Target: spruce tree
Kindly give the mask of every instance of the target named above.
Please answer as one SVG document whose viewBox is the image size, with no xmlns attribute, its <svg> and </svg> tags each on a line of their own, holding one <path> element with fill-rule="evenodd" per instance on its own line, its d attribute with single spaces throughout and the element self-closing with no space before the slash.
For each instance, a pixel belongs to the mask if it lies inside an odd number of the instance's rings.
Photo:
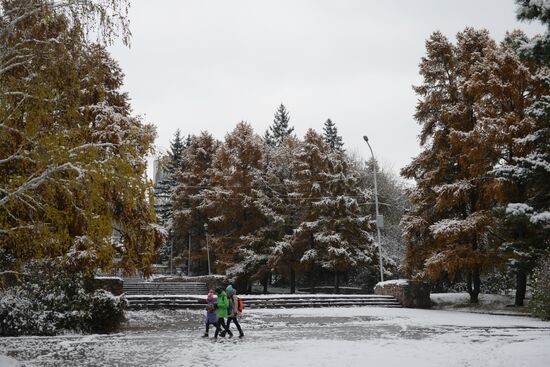
<svg viewBox="0 0 550 367">
<path fill-rule="evenodd" d="M 264 141 L 268 144 L 275 146 L 279 146 L 283 143 L 286 138 L 292 136 L 295 127 L 289 127 L 290 118 L 289 114 L 285 107 L 281 102 L 281 104 L 275 113 L 273 123 L 266 132 L 264 137 Z"/>
<path fill-rule="evenodd" d="M 550 72 L 547 65 L 550 60 L 550 9 L 540 3 L 525 1 L 516 1 L 518 5 L 518 18 L 526 20 L 539 20 L 548 27 L 546 33 L 530 39 L 519 30 L 508 34 L 500 52 L 489 62 L 493 69 L 492 87 L 487 99 L 497 106 L 491 111 L 499 111 L 491 116 L 497 122 L 502 121 L 498 136 L 501 149 L 501 160 L 492 173 L 505 185 L 497 212 L 500 223 L 500 235 L 506 240 L 501 249 L 517 277 L 515 305 L 521 306 L 525 297 L 527 285 L 527 278 L 540 258 L 550 247 L 550 194 L 547 186 L 550 181 L 550 102 Z M 514 55 L 513 50 L 520 56 L 521 61 Z"/>
<path fill-rule="evenodd" d="M 170 151 L 158 160 L 160 175 L 159 179 L 155 186 L 155 207 L 160 224 L 169 229 L 171 225 L 172 213 L 172 203 L 171 196 L 176 184 L 176 177 L 178 170 L 182 170 L 182 157 L 183 153 L 186 148 L 186 143 L 182 139 L 180 130 L 178 128 L 174 135 L 174 139 L 170 143 Z"/>
<path fill-rule="evenodd" d="M 270 184 L 270 192 L 272 197 L 271 206 L 276 213 L 282 218 L 282 222 L 275 226 L 275 231 L 268 243 L 271 247 L 269 251 L 269 267 L 276 270 L 281 274 L 286 277 L 290 285 L 290 293 L 296 293 L 296 275 L 300 268 L 299 259 L 290 244 L 289 239 L 298 223 L 301 205 L 295 192 L 297 182 L 296 174 L 299 163 L 298 156 L 302 145 L 300 141 L 293 137 L 288 137 L 281 146 L 273 148 L 268 146 L 266 148 L 270 153 L 270 159 L 267 163 L 267 179 Z"/>
<path fill-rule="evenodd" d="M 319 134 L 310 128 L 305 135 L 297 159 L 295 184 L 291 196 L 296 198 L 300 206 L 300 213 L 294 230 L 281 244 L 281 249 L 295 256 L 296 266 L 300 272 L 305 271 L 312 291 L 317 282 L 316 275 L 323 259 L 323 255 L 326 247 L 321 241 L 317 241 L 315 235 L 322 231 L 322 211 L 318 204 L 325 198 L 328 185 L 328 157 L 329 149 Z"/>
<path fill-rule="evenodd" d="M 343 144 L 342 137 L 338 135 L 337 129 L 335 125 L 331 119 L 327 119 L 324 125 L 323 132 L 323 136 L 325 143 L 327 143 L 331 150 L 332 151 L 343 151 Z"/>
<path fill-rule="evenodd" d="M 370 216 L 366 214 L 365 203 L 371 199 L 371 190 L 362 190 L 359 185 L 359 173 L 354 168 L 351 161 L 343 152 L 336 150 L 328 154 L 327 158 L 328 168 L 327 172 L 326 195 L 323 199 L 315 204 L 316 208 L 320 211 L 320 227 L 313 237 L 323 248 L 321 267 L 335 273 L 335 293 L 339 293 L 340 277 L 358 266 L 369 268 L 370 272 L 376 272 L 378 262 L 378 251 L 374 245 L 372 236 L 373 228 Z"/>
</svg>

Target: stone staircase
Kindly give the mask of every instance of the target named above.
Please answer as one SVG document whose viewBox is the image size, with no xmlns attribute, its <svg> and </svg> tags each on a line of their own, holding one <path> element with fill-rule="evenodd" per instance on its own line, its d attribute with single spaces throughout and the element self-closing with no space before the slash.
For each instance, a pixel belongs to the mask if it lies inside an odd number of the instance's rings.
<svg viewBox="0 0 550 367">
<path fill-rule="evenodd" d="M 265 308 L 287 308 L 310 307 L 334 307 L 357 306 L 390 307 L 392 308 L 401 307 L 397 299 L 391 296 L 379 295 L 319 295 L 302 294 L 298 295 L 268 295 L 270 296 L 239 295 L 244 300 L 246 309 Z M 157 308 L 186 309 L 204 309 L 206 302 L 206 295 L 172 294 L 127 294 L 126 297 L 129 303 L 129 309 L 152 309 Z"/>
<path fill-rule="evenodd" d="M 208 290 L 205 283 L 181 282 L 126 282 L 125 280 L 123 287 L 124 292 L 128 298 L 128 296 L 154 296 L 177 295 L 196 295 L 207 294 Z"/>
<path fill-rule="evenodd" d="M 402 307 L 397 300 L 391 296 L 367 295 L 315 295 L 306 294 L 302 295 L 273 295 L 268 297 L 256 296 L 243 296 L 246 306 L 250 308 L 287 308 L 310 307 L 332 307 L 355 306 L 367 306 L 390 307 Z"/>
</svg>

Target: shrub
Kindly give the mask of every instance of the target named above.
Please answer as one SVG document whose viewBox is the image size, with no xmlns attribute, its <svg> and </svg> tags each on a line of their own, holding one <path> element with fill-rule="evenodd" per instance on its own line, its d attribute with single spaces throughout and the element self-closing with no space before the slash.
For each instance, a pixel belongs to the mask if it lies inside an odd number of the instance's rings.
<svg viewBox="0 0 550 367">
<path fill-rule="evenodd" d="M 532 295 L 529 305 L 530 310 L 533 315 L 542 319 L 550 320 L 550 255 L 547 255 L 539 264 L 539 266 L 534 270 L 532 278 L 532 284 L 533 288 Z"/>
<path fill-rule="evenodd" d="M 90 325 L 91 327 L 90 331 L 98 333 L 108 333 L 117 330 L 122 322 L 125 320 L 125 316 L 124 311 L 127 307 L 127 302 L 125 298 L 120 296 L 115 296 L 110 292 L 103 290 L 96 290 L 93 295 L 90 309 L 91 321 Z"/>
<path fill-rule="evenodd" d="M 104 290 L 93 291 L 89 284 L 91 284 L 82 273 L 69 273 L 52 261 L 34 261 L 26 266 L 24 270 L 24 280 L 21 284 L 0 291 L 0 336 L 37 335 L 54 335 L 64 331 L 89 332 L 109 332 L 117 329 L 124 318 L 124 310 L 126 306 L 126 300 L 122 297 L 116 297 Z"/>
</svg>

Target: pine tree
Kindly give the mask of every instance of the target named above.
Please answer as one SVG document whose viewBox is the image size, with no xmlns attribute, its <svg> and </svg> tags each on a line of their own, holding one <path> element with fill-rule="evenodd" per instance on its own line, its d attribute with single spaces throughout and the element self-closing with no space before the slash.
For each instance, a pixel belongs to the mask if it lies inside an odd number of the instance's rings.
<svg viewBox="0 0 550 367">
<path fill-rule="evenodd" d="M 271 147 L 275 147 L 275 143 L 272 136 L 270 135 L 269 128 L 265 131 L 264 135 L 263 140 L 266 145 Z"/>
<path fill-rule="evenodd" d="M 321 212 L 315 204 L 323 200 L 327 184 L 327 156 L 329 149 L 319 134 L 312 129 L 308 129 L 304 137 L 301 148 L 297 156 L 298 162 L 295 175 L 295 186 L 290 196 L 297 198 L 301 209 L 298 218 L 297 224 L 292 234 L 287 236 L 280 244 L 280 256 L 290 254 L 296 256 L 291 261 L 295 264 L 295 268 L 300 272 L 304 271 L 308 273 L 310 286 L 312 290 L 316 283 L 316 272 L 321 265 L 322 257 L 325 247 L 315 239 L 315 234 L 321 231 Z"/>
<path fill-rule="evenodd" d="M 268 144 L 275 146 L 279 146 L 283 143 L 285 139 L 291 136 L 294 130 L 294 127 L 289 127 L 290 116 L 285 106 L 281 104 L 275 113 L 273 123 L 266 132 L 264 136 L 264 141 Z"/>
<path fill-rule="evenodd" d="M 547 1 L 515 0 L 516 4 L 518 5 L 517 14 L 519 20 L 524 20 L 528 21 L 537 20 L 541 22 L 546 27 L 546 31 L 544 34 L 536 36 L 526 42 L 522 42 L 521 48 L 517 50 L 521 56 L 529 59 L 536 60 L 542 65 L 547 65 L 550 61 L 550 8 L 548 5 Z"/>
<path fill-rule="evenodd" d="M 326 193 L 324 198 L 315 204 L 316 208 L 321 213 L 319 230 L 314 234 L 314 240 L 320 244 L 323 249 L 321 267 L 334 272 L 335 276 L 335 293 L 339 293 L 339 286 L 341 275 L 359 266 L 370 268 L 371 272 L 376 272 L 378 261 L 378 252 L 371 235 L 373 228 L 370 216 L 366 215 L 365 203 L 370 199 L 371 195 L 370 191 L 363 191 L 359 186 L 359 173 L 354 170 L 350 159 L 342 152 L 337 150 L 328 154 L 327 159 L 328 164 Z"/>
<path fill-rule="evenodd" d="M 176 175 L 179 170 L 184 170 L 182 163 L 182 157 L 190 138 L 188 136 L 187 141 L 183 141 L 181 137 L 181 133 L 178 128 L 174 135 L 174 140 L 170 142 L 170 151 L 164 156 L 159 159 L 160 178 L 155 186 L 155 207 L 160 224 L 164 226 L 167 230 L 171 227 L 172 215 L 172 203 L 171 196 L 176 185 Z"/>
<path fill-rule="evenodd" d="M 545 34 L 536 36 L 530 40 L 521 32 L 517 31 L 507 35 L 505 42 L 489 62 L 492 67 L 492 76 L 490 80 L 493 85 L 487 99 L 494 102 L 493 114 L 489 118 L 498 123 L 502 121 L 498 134 L 501 151 L 501 160 L 492 172 L 505 184 L 498 211 L 500 222 L 500 234 L 506 242 L 501 248 L 517 276 L 515 305 L 521 306 L 525 297 L 528 276 L 539 259 L 550 246 L 550 195 L 548 188 L 550 176 L 550 88 L 548 62 L 550 58 L 550 28 Z M 518 18 L 527 20 L 538 19 L 544 24 L 550 25 L 550 10 L 541 4 L 523 1 L 518 1 Z M 514 51 L 520 56 L 522 60 L 515 56 Z"/>
<path fill-rule="evenodd" d="M 327 119 L 324 125 L 323 132 L 323 136 L 325 143 L 327 143 L 331 150 L 332 151 L 343 151 L 343 145 L 342 137 L 338 135 L 337 129 L 335 125 L 331 119 Z"/>
<path fill-rule="evenodd" d="M 265 146 L 268 152 L 264 155 L 270 158 L 267 164 L 267 177 L 270 187 L 271 205 L 276 213 L 281 217 L 283 222 L 275 226 L 273 235 L 268 243 L 271 247 L 269 251 L 269 267 L 276 270 L 281 274 L 286 275 L 290 285 L 290 293 L 296 293 L 296 273 L 300 269 L 297 254 L 293 252 L 288 240 L 291 236 L 298 223 L 301 206 L 295 192 L 296 184 L 296 174 L 299 163 L 297 157 L 301 148 L 301 142 L 293 137 L 288 137 L 280 147 Z"/>
</svg>

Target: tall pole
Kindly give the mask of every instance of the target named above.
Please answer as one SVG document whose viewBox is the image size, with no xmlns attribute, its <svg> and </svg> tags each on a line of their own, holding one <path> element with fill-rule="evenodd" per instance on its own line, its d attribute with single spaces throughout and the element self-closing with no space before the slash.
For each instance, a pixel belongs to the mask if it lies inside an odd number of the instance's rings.
<svg viewBox="0 0 550 367">
<path fill-rule="evenodd" d="M 363 138 L 366 142 L 371 152 L 373 163 L 374 188 L 375 197 L 376 219 L 376 223 L 378 243 L 379 253 L 379 259 L 380 275 L 381 283 L 384 279 L 383 274 L 382 254 L 381 247 L 380 222 L 378 197 L 377 186 L 376 161 L 371 147 L 367 136 L 363 136 Z"/>
<path fill-rule="evenodd" d="M 170 275 L 173 275 L 173 244 L 174 240 L 173 235 L 170 242 L 171 243 L 170 262 Z"/>
<path fill-rule="evenodd" d="M 189 232 L 188 247 L 188 274 L 186 275 L 190 276 L 191 262 L 191 235 Z"/>
<path fill-rule="evenodd" d="M 206 239 L 207 259 L 208 261 L 208 275 L 212 274 L 211 273 L 210 260 L 209 250 L 208 237 L 208 224 L 206 223 L 204 224 Z"/>
</svg>

